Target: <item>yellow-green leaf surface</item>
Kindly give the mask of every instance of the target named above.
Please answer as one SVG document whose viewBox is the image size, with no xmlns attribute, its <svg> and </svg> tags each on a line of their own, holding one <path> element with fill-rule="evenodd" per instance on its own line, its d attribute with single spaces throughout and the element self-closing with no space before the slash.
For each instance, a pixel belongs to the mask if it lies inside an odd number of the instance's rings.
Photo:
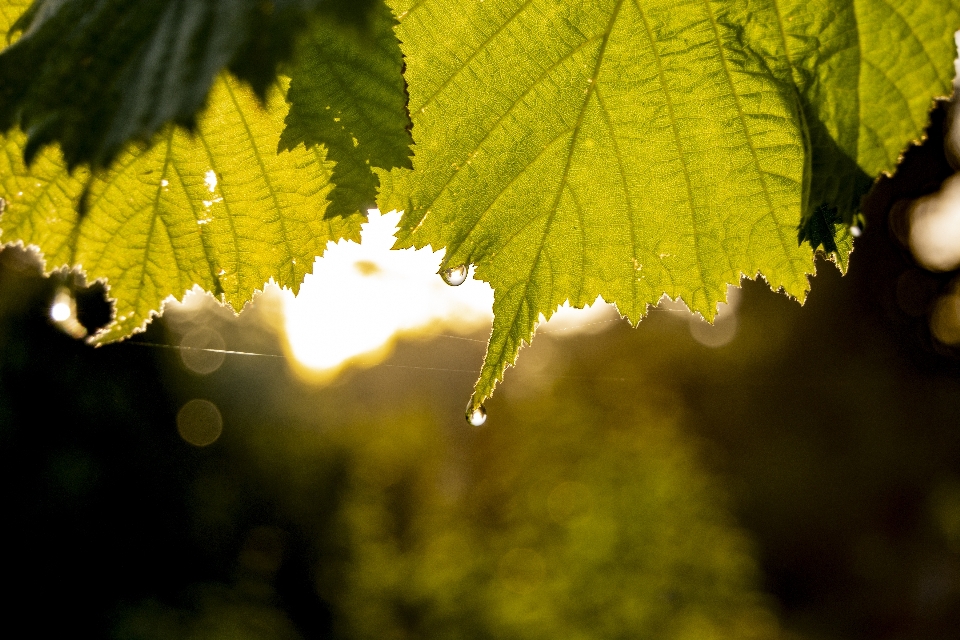
<svg viewBox="0 0 960 640">
<path fill-rule="evenodd" d="M 296 290 L 329 240 L 358 239 L 361 215 L 324 220 L 330 172 L 322 147 L 276 153 L 288 106 L 279 87 L 270 92 L 264 108 L 248 87 L 225 75 L 214 84 L 207 109 L 200 114 L 195 135 L 168 126 L 148 149 L 132 148 L 123 152 L 107 171 L 90 180 L 86 212 L 79 217 L 77 205 L 90 175 L 80 169 L 70 176 L 57 149 L 44 148 L 28 170 L 21 159 L 25 136 L 17 131 L 0 140 L 0 195 L 6 203 L 0 220 L 0 242 L 38 246 L 48 271 L 66 266 L 82 268 L 89 280 L 104 280 L 115 303 L 115 320 L 93 338 L 100 343 L 123 338 L 142 328 L 168 296 L 180 297 L 197 283 L 237 310 L 270 279 Z M 2 35 L 16 16 L 4 6 Z"/>
<path fill-rule="evenodd" d="M 59 155 L 46 149 L 28 171 L 21 162 L 22 134 L 6 138 L 0 164 L 6 209 L 0 221 L 1 241 L 36 245 L 44 255 L 47 269 L 77 265 L 92 279 L 104 279 L 116 304 L 116 319 L 95 338 L 100 342 L 122 338 L 142 328 L 167 296 L 180 297 L 197 283 L 237 310 L 270 279 L 296 290 L 330 240 L 359 237 L 360 215 L 324 220 L 330 172 L 321 147 L 276 153 L 287 105 L 280 90 L 270 93 L 267 110 L 261 108 L 251 90 L 225 75 L 214 84 L 208 109 L 201 115 L 195 135 L 169 127 L 149 149 L 126 150 L 104 175 L 93 180 L 87 198 L 88 210 L 79 218 L 75 205 L 84 185 L 85 175 L 69 176 Z"/>
<path fill-rule="evenodd" d="M 819 207 L 823 219 L 851 222 L 874 175 L 893 170 L 904 147 L 921 137 L 933 97 L 948 94 L 953 73 L 953 33 L 960 25 L 956 0 L 749 0 L 716 2 L 671 0 L 600 0 L 585 3 L 550 0 L 393 0 L 405 59 L 415 146 L 414 170 L 395 169 L 381 174 L 380 208 L 405 210 L 398 246 L 446 247 L 446 265 L 475 263 L 477 276 L 495 288 L 494 327 L 472 404 L 483 402 L 532 335 L 541 312 L 548 317 L 565 299 L 578 307 L 602 297 L 635 323 L 665 294 L 712 319 L 728 285 L 761 275 L 774 288 L 803 301 L 814 269 L 814 251 L 801 232 Z M 852 243 L 844 225 L 835 226 L 834 258 L 843 266 Z"/>
</svg>

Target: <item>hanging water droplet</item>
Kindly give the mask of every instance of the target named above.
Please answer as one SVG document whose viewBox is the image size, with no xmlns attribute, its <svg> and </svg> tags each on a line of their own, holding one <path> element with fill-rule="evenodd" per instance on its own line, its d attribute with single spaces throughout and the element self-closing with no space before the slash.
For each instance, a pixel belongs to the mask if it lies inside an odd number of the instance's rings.
<svg viewBox="0 0 960 640">
<path fill-rule="evenodd" d="M 468 273 L 468 269 L 466 265 L 462 265 L 442 270 L 440 274 L 446 284 L 453 286 L 458 286 L 465 282 Z"/>
<path fill-rule="evenodd" d="M 65 322 L 73 316 L 73 312 L 74 302 L 72 297 L 66 288 L 60 288 L 57 292 L 51 305 L 50 312 L 51 319 L 55 322 Z"/>
<path fill-rule="evenodd" d="M 849 228 L 850 234 L 855 238 L 859 238 L 862 234 L 862 228 L 858 224 L 854 224 Z"/>
<path fill-rule="evenodd" d="M 466 419 L 471 426 L 477 427 L 482 426 L 485 422 L 487 418 L 487 414 L 484 406 L 480 405 L 474 408 L 472 406 L 472 402 L 467 406 Z"/>
<path fill-rule="evenodd" d="M 87 333 L 86 328 L 77 320 L 76 305 L 75 300 L 70 290 L 65 287 L 60 287 L 57 291 L 51 304 L 49 312 L 51 320 L 58 328 L 72 337 L 79 339 L 85 337 Z"/>
</svg>

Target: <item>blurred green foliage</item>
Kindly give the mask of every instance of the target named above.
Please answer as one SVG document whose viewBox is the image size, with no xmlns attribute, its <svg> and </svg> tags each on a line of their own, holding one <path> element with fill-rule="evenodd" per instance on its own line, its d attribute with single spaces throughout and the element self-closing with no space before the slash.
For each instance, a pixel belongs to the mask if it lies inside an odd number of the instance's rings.
<svg viewBox="0 0 960 640">
<path fill-rule="evenodd" d="M 280 506 L 281 519 L 305 530 L 314 550 L 317 591 L 332 608 L 336 638 L 776 638 L 778 624 L 758 591 L 759 576 L 750 543 L 728 515 L 720 488 L 700 464 L 694 443 L 677 428 L 678 416 L 612 387 L 604 397 L 579 394 L 577 382 L 498 414 L 487 429 L 452 434 L 442 418 L 411 405 L 326 429 L 284 429 L 280 424 L 249 429 L 237 445 Z M 287 637 L 282 623 L 274 636 L 245 623 L 271 599 L 250 599 L 249 576 L 256 573 L 264 590 L 280 561 L 251 560 L 245 547 L 238 562 L 242 585 L 186 616 L 167 637 L 221 638 L 205 620 L 233 616 L 231 638 Z M 171 613 L 150 601 L 125 614 L 121 638 L 160 638 L 139 630 L 160 627 Z M 250 609 L 222 604 L 240 598 Z"/>
<path fill-rule="evenodd" d="M 344 637 L 359 638 L 707 638 L 773 637 L 776 624 L 757 594 L 757 571 L 748 543 L 723 509 L 718 490 L 699 464 L 689 441 L 676 428 L 675 420 L 652 409 L 640 398 L 595 406 L 572 385 L 499 414 L 487 429 L 469 435 L 462 456 L 452 457 L 450 437 L 434 417 L 405 413 L 338 429 L 324 438 L 301 437 L 297 466 L 316 466 L 316 451 L 335 449 L 346 461 L 342 502 L 334 517 L 342 553 L 327 555 L 321 563 L 321 592 L 337 611 Z"/>
</svg>

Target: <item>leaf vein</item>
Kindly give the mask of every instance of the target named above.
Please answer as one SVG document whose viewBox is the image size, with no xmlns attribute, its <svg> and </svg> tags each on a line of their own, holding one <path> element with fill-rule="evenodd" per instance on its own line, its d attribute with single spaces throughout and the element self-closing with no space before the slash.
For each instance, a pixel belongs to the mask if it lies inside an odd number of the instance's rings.
<svg viewBox="0 0 960 640">
<path fill-rule="evenodd" d="M 656 62 L 658 79 L 666 104 L 672 131 L 687 189 L 691 216 L 695 228 L 697 224 L 693 191 L 690 174 L 678 127 L 672 96 L 668 90 L 664 76 L 663 62 L 659 53 L 646 13 L 637 0 L 633 0 L 644 24 L 644 29 L 651 46 L 651 50 Z M 692 235 L 697 260 L 697 264 L 702 285 L 700 289 L 705 290 L 707 277 L 704 268 L 704 263 L 697 232 Z"/>
<path fill-rule="evenodd" d="M 525 0 L 512 14 L 506 17 L 498 28 L 481 42 L 477 46 L 464 62 L 459 67 L 457 71 L 448 75 L 444 80 L 426 100 L 420 105 L 419 109 L 424 109 L 452 82 L 454 78 L 458 77 L 481 52 L 508 26 L 529 6 L 531 5 L 534 0 Z"/>
<path fill-rule="evenodd" d="M 704 4 L 709 14 L 717 48 L 722 64 L 737 110 L 738 116 L 743 132 L 744 138 L 750 151 L 752 159 L 768 209 L 768 214 L 772 217 L 780 242 L 785 254 L 789 255 L 791 249 L 780 225 L 762 166 L 759 159 L 754 141 L 747 124 L 739 94 L 735 85 L 721 38 L 716 18 L 709 0 L 705 0 Z M 802 277 L 795 262 L 790 261 L 791 270 L 795 277 Z"/>
<path fill-rule="evenodd" d="M 272 201 L 280 224 L 282 237 L 289 255 L 296 255 L 293 249 L 286 225 L 284 210 L 280 202 L 263 157 L 245 114 L 237 99 L 231 83 L 224 81 L 223 83 L 250 141 L 250 145 L 260 167 L 263 180 L 267 187 L 269 197 Z M 291 276 L 291 284 L 296 282 L 295 266 L 289 261 L 285 261 Z"/>
<path fill-rule="evenodd" d="M 473 146 L 473 150 L 467 154 L 467 158 L 476 154 L 505 120 L 522 103 L 524 98 L 532 92 L 558 67 L 598 39 L 599 35 L 578 45 L 547 68 L 513 104 L 485 133 L 483 137 Z M 434 201 L 440 198 L 460 172 L 466 167 L 467 163 L 461 161 L 456 169 L 452 171 L 445 182 L 437 191 Z M 458 242 L 457 247 L 471 235 L 488 212 L 492 209 L 492 205 L 485 209 L 478 218 L 466 231 Z M 493 201 L 495 203 L 507 188 L 511 186 L 522 176 L 524 167 L 521 167 L 518 172 L 499 193 Z M 571 130 L 565 128 L 559 135 L 546 145 L 544 151 L 558 139 Z M 527 167 L 543 155 L 542 151 Z M 451 250 L 449 256 L 456 250 Z"/>
</svg>

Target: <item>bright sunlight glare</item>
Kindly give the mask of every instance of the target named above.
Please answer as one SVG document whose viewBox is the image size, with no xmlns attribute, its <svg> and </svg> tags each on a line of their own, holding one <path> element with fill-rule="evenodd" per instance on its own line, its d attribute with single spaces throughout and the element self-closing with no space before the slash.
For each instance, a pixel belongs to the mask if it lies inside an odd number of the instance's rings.
<svg viewBox="0 0 960 640">
<path fill-rule="evenodd" d="M 368 221 L 362 226 L 362 244 L 342 240 L 328 247 L 323 257 L 316 260 L 313 275 L 307 275 L 297 297 L 285 289 L 283 296 L 284 325 L 289 351 L 306 377 L 319 380 L 332 378 L 345 363 L 358 362 L 372 365 L 386 357 L 399 334 L 412 334 L 428 330 L 468 334 L 489 325 L 492 319 L 493 292 L 487 284 L 470 278 L 459 287 L 448 286 L 438 274 L 443 252 L 434 252 L 430 248 L 391 250 L 400 213 L 383 214 L 371 209 Z"/>
<path fill-rule="evenodd" d="M 373 366 L 388 356 L 395 341 L 401 335 L 449 333 L 464 335 L 488 328 L 492 320 L 493 293 L 489 285 L 473 278 L 472 268 L 466 281 L 458 286 L 448 286 L 438 273 L 443 254 L 430 248 L 391 250 L 400 216 L 396 211 L 385 214 L 370 209 L 368 222 L 362 226 L 362 244 L 342 240 L 328 247 L 323 257 L 316 260 L 313 275 L 307 275 L 296 298 L 288 289 L 282 293 L 286 347 L 302 376 L 313 381 L 329 381 L 347 364 L 357 363 Z M 587 309 L 572 309 L 565 305 L 537 329 L 567 335 L 608 329 L 619 317 L 615 309 L 599 300 Z"/>
</svg>

